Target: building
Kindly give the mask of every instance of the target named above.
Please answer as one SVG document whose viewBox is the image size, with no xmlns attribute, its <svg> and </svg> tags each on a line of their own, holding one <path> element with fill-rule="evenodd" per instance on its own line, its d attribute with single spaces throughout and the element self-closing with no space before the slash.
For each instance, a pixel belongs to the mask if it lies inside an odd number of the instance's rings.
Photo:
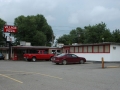
<svg viewBox="0 0 120 90">
<path fill-rule="evenodd" d="M 88 61 L 101 61 L 102 56 L 103 57 L 105 62 L 120 62 L 120 53 L 119 55 L 120 49 L 120 43 L 116 43 L 105 42 L 103 43 L 86 44 L 80 44 L 66 45 L 62 45 L 62 47 L 55 47 L 39 46 L 20 46 L 22 45 L 16 46 L 12 46 L 11 49 L 11 59 L 14 60 L 23 60 L 23 54 L 25 53 L 29 53 L 31 49 L 32 50 L 43 50 L 43 49 L 47 51 L 49 53 L 51 53 L 56 52 L 60 54 L 61 53 L 72 53 L 77 55 L 81 57 L 85 57 L 87 60 Z M 0 47 L 0 52 L 1 52 L 5 55 L 5 59 L 9 59 L 8 58 L 9 47 Z"/>
<path fill-rule="evenodd" d="M 61 48 L 54 47 L 40 46 L 24 46 L 18 45 L 20 46 L 12 46 L 11 49 L 11 54 L 10 52 L 11 56 L 10 54 L 11 60 L 23 60 L 24 59 L 23 55 L 24 53 L 28 53 L 34 50 L 45 50 L 48 52 L 46 53 L 51 53 L 55 52 L 58 53 L 62 53 L 61 50 Z M 2 55 L 4 55 L 6 60 L 9 59 L 9 47 L 0 47 L 0 52 L 4 54 Z"/>
<path fill-rule="evenodd" d="M 103 43 L 88 44 L 71 45 L 64 45 L 63 48 L 63 53 L 72 53 L 82 57 L 84 57 L 88 60 L 86 61 L 101 61 L 102 56 L 104 59 L 104 61 L 109 62 L 116 62 L 120 61 L 120 53 L 119 55 L 120 51 L 120 43 L 115 43 L 105 42 Z"/>
</svg>

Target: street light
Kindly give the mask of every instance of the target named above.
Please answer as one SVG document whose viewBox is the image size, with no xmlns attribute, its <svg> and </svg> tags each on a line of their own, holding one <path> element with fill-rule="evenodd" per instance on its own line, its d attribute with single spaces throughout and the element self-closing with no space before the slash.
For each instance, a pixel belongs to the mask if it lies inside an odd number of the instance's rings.
<svg viewBox="0 0 120 90">
<path fill-rule="evenodd" d="M 78 45 L 80 42 L 79 43 L 80 38 L 79 40 L 80 36 L 80 33 L 78 33 Z"/>
<path fill-rule="evenodd" d="M 104 42 L 104 38 L 102 38 L 103 43 Z"/>
</svg>

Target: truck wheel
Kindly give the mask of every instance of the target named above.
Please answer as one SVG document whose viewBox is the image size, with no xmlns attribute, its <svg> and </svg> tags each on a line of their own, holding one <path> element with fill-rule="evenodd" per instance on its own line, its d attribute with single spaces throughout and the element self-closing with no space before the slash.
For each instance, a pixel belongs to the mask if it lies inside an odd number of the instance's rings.
<svg viewBox="0 0 120 90">
<path fill-rule="evenodd" d="M 51 56 L 50 61 L 52 61 L 53 56 L 52 58 Z"/>
<path fill-rule="evenodd" d="M 32 60 L 34 62 L 36 62 L 36 57 L 33 57 Z"/>
</svg>

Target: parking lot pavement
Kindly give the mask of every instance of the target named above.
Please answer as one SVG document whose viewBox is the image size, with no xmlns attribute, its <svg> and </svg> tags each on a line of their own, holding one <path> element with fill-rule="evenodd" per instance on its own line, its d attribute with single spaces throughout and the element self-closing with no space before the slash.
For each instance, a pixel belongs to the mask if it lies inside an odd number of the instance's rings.
<svg viewBox="0 0 120 90">
<path fill-rule="evenodd" d="M 118 67 L 107 67 L 110 66 L 119 66 L 120 64 L 120 63 L 105 63 L 105 67 L 103 70 L 101 63 L 86 62 L 85 64 L 77 64 L 61 65 L 57 65 L 49 61 L 30 62 L 22 61 L 2 61 L 4 60 L 0 61 L 0 90 L 120 90 L 119 83 L 120 85 L 120 77 L 119 79 L 120 73 L 120 68 Z"/>
</svg>

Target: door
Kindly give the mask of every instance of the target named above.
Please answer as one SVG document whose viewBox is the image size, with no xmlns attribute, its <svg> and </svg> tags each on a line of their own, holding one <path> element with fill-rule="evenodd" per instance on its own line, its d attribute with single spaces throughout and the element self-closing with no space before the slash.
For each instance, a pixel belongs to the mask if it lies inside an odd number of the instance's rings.
<svg viewBox="0 0 120 90">
<path fill-rule="evenodd" d="M 78 56 L 77 56 L 73 54 L 72 55 L 71 54 L 72 58 L 71 62 L 74 63 L 78 63 L 79 61 L 79 60 Z"/>
</svg>

